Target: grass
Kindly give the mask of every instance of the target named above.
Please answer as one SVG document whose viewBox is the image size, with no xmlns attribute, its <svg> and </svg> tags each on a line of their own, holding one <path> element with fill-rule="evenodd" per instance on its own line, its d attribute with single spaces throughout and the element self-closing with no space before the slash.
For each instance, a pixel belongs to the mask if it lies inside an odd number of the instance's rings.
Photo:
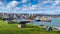
<svg viewBox="0 0 60 34">
<path fill-rule="evenodd" d="M 47 31 L 42 29 L 37 26 L 27 25 L 27 28 L 19 28 L 18 29 L 17 24 L 8 24 L 3 21 L 3 20 L 0 20 L 0 34 L 60 34 L 60 31 Z"/>
</svg>

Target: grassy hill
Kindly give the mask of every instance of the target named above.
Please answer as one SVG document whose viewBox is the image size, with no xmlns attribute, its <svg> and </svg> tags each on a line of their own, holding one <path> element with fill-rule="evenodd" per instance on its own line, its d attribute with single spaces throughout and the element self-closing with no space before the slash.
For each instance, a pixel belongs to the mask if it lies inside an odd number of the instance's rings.
<svg viewBox="0 0 60 34">
<path fill-rule="evenodd" d="M 46 31 L 38 27 L 28 28 L 19 28 L 18 29 L 17 24 L 9 24 L 5 22 L 2 20 L 0 20 L 0 34 L 60 34 L 60 31 Z M 32 27 L 30 26 L 32 25 L 28 26 L 28 27 Z"/>
</svg>

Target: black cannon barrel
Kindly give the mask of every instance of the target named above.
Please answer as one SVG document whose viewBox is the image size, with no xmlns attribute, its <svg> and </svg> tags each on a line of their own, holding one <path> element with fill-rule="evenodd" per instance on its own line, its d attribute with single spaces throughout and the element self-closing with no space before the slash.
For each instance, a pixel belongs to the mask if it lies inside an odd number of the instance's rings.
<svg viewBox="0 0 60 34">
<path fill-rule="evenodd" d="M 31 21 L 20 21 L 19 24 L 23 24 L 28 23 Z"/>
</svg>

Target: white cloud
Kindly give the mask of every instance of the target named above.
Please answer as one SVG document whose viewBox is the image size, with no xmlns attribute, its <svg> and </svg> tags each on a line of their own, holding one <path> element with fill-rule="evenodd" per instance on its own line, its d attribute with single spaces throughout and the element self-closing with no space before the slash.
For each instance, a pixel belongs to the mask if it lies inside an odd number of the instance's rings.
<svg viewBox="0 0 60 34">
<path fill-rule="evenodd" d="M 60 4 L 60 0 L 55 0 L 55 5 L 58 4 Z"/>
<path fill-rule="evenodd" d="M 24 5 L 22 9 L 23 10 L 33 11 L 38 10 L 38 6 L 36 5 Z"/>
<path fill-rule="evenodd" d="M 16 7 L 15 6 L 14 11 L 19 11 L 23 8 L 17 7 Z"/>
<path fill-rule="evenodd" d="M 13 8 L 14 8 L 20 3 L 16 1 L 11 1 L 13 2 L 8 3 L 6 8 L 8 9 Z"/>
<path fill-rule="evenodd" d="M 0 5 L 3 5 L 3 2 L 0 2 Z"/>
<path fill-rule="evenodd" d="M 58 4 L 59 6 L 60 2 L 57 2 L 57 0 L 53 1 L 55 2 L 48 0 L 48 1 L 44 1 L 37 3 L 39 4 L 33 5 L 30 3 L 26 4 L 28 5 L 23 4 L 23 5 L 22 9 L 21 7 L 17 7 L 17 5 L 21 2 L 14 1 L 7 3 L 7 7 L 6 5 L 5 7 L 3 2 L 0 2 L 0 9 L 2 9 L 7 12 L 15 12 L 15 14 L 18 10 L 18 14 L 20 11 L 22 14 L 22 10 L 24 13 L 26 11 L 28 14 L 30 10 L 31 14 L 33 12 L 34 13 L 39 13 L 52 14 L 56 14 L 54 13 L 58 14 L 60 11 L 56 11 L 58 10 L 54 11 L 58 6 L 59 8 Z M 48 4 L 46 3 L 51 3 L 53 5 L 49 7 L 43 6 L 44 4 Z M 27 0 L 22 0 L 22 4 L 23 3 L 25 3 L 29 1 Z M 41 0 L 39 0 L 39 1 L 40 1 Z M 1 8 L 1 6 L 2 6 L 2 7 Z M 6 8 L 6 9 L 5 10 L 5 8 Z M 44 11 L 43 12 L 43 10 L 44 10 Z M 46 10 L 46 11 L 45 12 L 45 10 Z M 39 12 L 37 12 L 37 11 L 38 11 Z"/>
<path fill-rule="evenodd" d="M 51 7 L 52 9 L 56 9 L 60 8 L 59 4 L 60 6 L 60 0 L 55 0 Z"/>
<path fill-rule="evenodd" d="M 4 2 L 0 1 L 0 6 L 1 8 L 4 4 Z"/>
<path fill-rule="evenodd" d="M 53 0 L 45 0 L 45 1 L 41 1 L 40 3 L 39 0 L 38 1 L 39 3 L 38 3 L 38 6 L 41 11 L 43 9 L 43 10 L 48 10 L 49 9 L 49 10 L 54 10 L 54 9 L 57 9 L 60 8 L 60 0 L 55 0 L 54 2 Z M 50 3 L 51 4 L 51 6 L 47 6 L 47 5 L 45 6 L 44 4 Z M 47 6 L 47 7 L 46 7 Z"/>
<path fill-rule="evenodd" d="M 25 3 L 29 0 L 22 0 L 22 3 Z"/>
<path fill-rule="evenodd" d="M 30 8 L 30 10 L 38 10 L 38 6 L 36 5 L 32 5 Z"/>
<path fill-rule="evenodd" d="M 4 2 L 0 1 L 0 10 L 1 10 L 5 9 L 5 5 Z"/>
</svg>

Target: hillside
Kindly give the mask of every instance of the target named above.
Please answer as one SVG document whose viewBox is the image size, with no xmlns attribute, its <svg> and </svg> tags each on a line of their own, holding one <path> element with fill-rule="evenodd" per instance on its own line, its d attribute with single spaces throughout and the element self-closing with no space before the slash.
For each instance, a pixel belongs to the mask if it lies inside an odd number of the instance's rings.
<svg viewBox="0 0 60 34">
<path fill-rule="evenodd" d="M 2 20 L 0 20 L 0 34 L 60 34 L 60 31 L 46 31 L 42 29 L 37 27 L 29 28 L 19 28 L 18 29 L 17 24 L 9 24 L 5 22 Z M 32 25 L 28 26 L 31 27 L 31 26 Z"/>
</svg>

